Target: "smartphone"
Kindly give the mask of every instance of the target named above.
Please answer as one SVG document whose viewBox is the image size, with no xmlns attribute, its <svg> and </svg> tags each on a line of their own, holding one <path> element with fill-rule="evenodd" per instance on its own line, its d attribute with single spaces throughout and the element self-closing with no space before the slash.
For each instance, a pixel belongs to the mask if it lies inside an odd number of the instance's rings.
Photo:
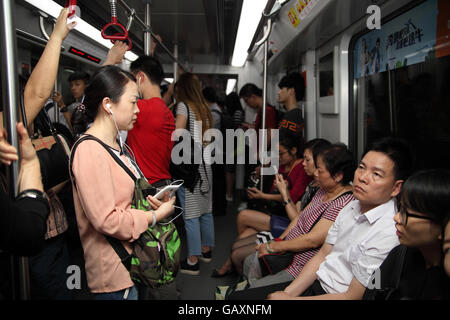
<svg viewBox="0 0 450 320">
<path fill-rule="evenodd" d="M 176 191 L 182 184 L 177 184 L 179 185 L 170 185 L 166 186 L 158 192 L 152 197 L 154 197 L 159 200 L 161 200 L 166 192 L 169 192 L 169 198 L 173 197 L 174 196 Z"/>
</svg>

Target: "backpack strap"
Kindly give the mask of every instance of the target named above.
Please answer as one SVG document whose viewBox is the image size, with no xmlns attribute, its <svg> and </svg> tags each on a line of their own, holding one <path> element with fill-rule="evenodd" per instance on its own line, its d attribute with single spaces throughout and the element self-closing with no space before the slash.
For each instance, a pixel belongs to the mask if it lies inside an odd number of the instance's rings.
<svg viewBox="0 0 450 320">
<path fill-rule="evenodd" d="M 322 216 L 328 208 L 330 206 L 327 206 L 327 207 L 317 218 L 314 222 L 313 224 L 308 231 L 308 234 L 318 222 L 321 218 Z M 345 192 L 340 195 L 333 200 L 334 201 L 345 195 L 352 194 L 354 193 L 352 191 L 348 191 L 346 192 Z"/>
<path fill-rule="evenodd" d="M 76 142 L 72 148 L 69 163 L 70 174 L 75 184 L 75 179 L 74 179 L 72 167 L 73 163 L 73 158 L 76 150 L 80 143 L 87 140 L 93 140 L 97 142 L 103 146 L 104 148 L 111 156 L 116 162 L 117 164 L 121 166 L 130 177 L 135 181 L 138 179 L 135 176 L 131 171 L 123 162 L 111 149 L 111 148 L 102 141 L 94 136 L 87 134 L 86 134 L 76 141 Z"/>
<path fill-rule="evenodd" d="M 76 187 L 75 179 L 73 173 L 72 167 L 73 163 L 73 158 L 76 150 L 80 143 L 87 140 L 92 140 L 96 141 L 104 147 L 113 158 L 127 173 L 135 182 L 137 180 L 133 173 L 109 147 L 99 139 L 91 135 L 85 135 L 77 140 L 72 149 L 70 157 L 69 164 L 70 174 L 74 183 L 75 187 Z M 130 270 L 131 264 L 131 256 L 128 252 L 124 247 L 122 243 L 119 239 L 112 237 L 108 235 L 104 235 L 116 253 L 127 270 Z"/>
</svg>

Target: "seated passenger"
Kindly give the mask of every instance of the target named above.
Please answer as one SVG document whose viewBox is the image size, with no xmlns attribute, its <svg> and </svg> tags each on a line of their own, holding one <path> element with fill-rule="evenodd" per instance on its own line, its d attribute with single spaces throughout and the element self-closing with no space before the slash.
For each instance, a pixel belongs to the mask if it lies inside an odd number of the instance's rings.
<svg viewBox="0 0 450 320">
<path fill-rule="evenodd" d="M 278 169 L 278 173 L 283 175 L 289 183 L 290 195 L 291 199 L 295 203 L 299 200 L 305 191 L 306 187 L 312 180 L 306 173 L 303 164 L 302 151 L 297 140 L 290 135 L 281 140 L 278 146 L 279 162 L 280 166 Z M 268 230 L 263 228 L 268 225 L 261 226 L 259 221 L 252 219 L 254 212 L 263 212 L 267 214 L 286 216 L 286 214 L 283 203 L 282 196 L 272 183 L 269 194 L 264 192 L 254 187 L 246 189 L 249 200 L 249 209 L 244 210 L 239 213 L 237 222 L 238 224 L 238 234 L 242 234 L 247 229 L 253 229 L 257 231 Z"/>
<path fill-rule="evenodd" d="M 244 274 L 247 278 L 251 288 L 262 287 L 294 280 L 302 270 L 305 264 L 317 253 L 324 242 L 329 230 L 342 208 L 354 199 L 351 184 L 355 167 L 352 154 L 345 145 L 335 144 L 321 152 L 316 159 L 317 167 L 315 173 L 316 181 L 320 187 L 309 204 L 290 224 L 277 241 L 271 241 L 257 246 L 258 257 L 269 253 L 277 253 L 289 251 L 296 253 L 290 266 L 274 275 L 269 275 L 259 279 L 254 279 L 250 277 L 249 269 L 260 266 L 252 266 L 253 253 L 246 257 L 244 264 Z M 280 188 L 286 197 L 285 187 L 281 187 L 286 184 L 281 180 Z M 255 241 L 253 241 L 251 250 L 255 248 Z M 235 251 L 243 251 L 243 247 Z"/>
<path fill-rule="evenodd" d="M 150 196 L 147 199 L 157 211 L 144 211 L 131 208 L 135 183 L 122 167 L 98 141 L 86 140 L 81 142 L 72 157 L 73 190 L 77 220 L 81 241 L 83 245 L 88 285 L 96 299 L 137 299 L 137 290 L 127 270 L 105 235 L 120 239 L 127 250 L 131 252 L 130 243 L 137 239 L 155 220 L 159 221 L 167 217 L 173 212 L 175 197 L 163 203 Z M 86 110 L 90 118 L 95 119 L 91 127 L 85 133 L 98 139 L 120 158 L 136 177 L 141 177 L 140 171 L 136 164 L 127 154 L 117 139 L 120 130 L 131 130 L 139 112 L 137 105 L 138 91 L 134 76 L 114 66 L 104 66 L 95 73 L 90 84 L 87 88 L 85 100 Z"/>
<path fill-rule="evenodd" d="M 271 216 L 262 212 L 253 211 L 251 216 L 249 209 L 239 213 L 238 220 L 242 213 L 249 212 L 248 218 L 260 223 L 260 227 L 249 228 L 245 229 L 241 235 L 239 235 L 237 240 L 233 245 L 231 255 L 220 269 L 214 271 L 212 277 L 219 277 L 227 274 L 232 271 L 233 266 L 242 274 L 242 264 L 245 257 L 254 252 L 255 248 L 256 235 L 257 231 L 272 230 L 271 226 L 275 218 L 280 219 L 281 217 Z M 314 161 L 311 157 L 311 151 L 313 149 L 316 157 L 331 145 L 328 141 L 321 139 L 317 139 L 306 146 L 309 148 L 305 150 L 303 165 L 305 172 L 310 176 L 314 175 L 315 171 Z M 285 227 L 289 226 L 291 220 L 296 222 L 299 211 L 291 200 L 291 196 L 287 189 L 287 185 L 281 176 L 277 176 L 275 182 L 283 201 L 286 203 L 285 208 L 287 214 L 289 218 L 285 223 Z M 313 181 L 313 185 L 309 185 L 306 195 L 302 196 L 300 210 L 304 209 L 312 199 L 317 190 Z"/>
<path fill-rule="evenodd" d="M 275 285 L 270 288 L 273 293 L 267 297 L 274 300 L 303 299 L 315 300 L 326 299 L 339 299 L 350 300 L 361 299 L 368 285 L 374 270 L 378 268 L 392 249 L 399 244 L 398 238 L 395 233 L 395 198 L 400 192 L 403 181 L 407 178 L 412 167 L 412 156 L 408 146 L 403 141 L 392 138 L 385 138 L 375 143 L 363 157 L 355 173 L 353 184 L 353 192 L 356 199 L 343 208 L 335 222 L 329 231 L 326 240 L 319 252 L 304 266 L 302 271 L 293 282 Z"/>
<path fill-rule="evenodd" d="M 449 171 L 432 169 L 418 172 L 414 174 L 403 183 L 400 199 L 397 204 L 397 213 L 394 218 L 400 245 L 392 250 L 379 268 L 374 274 L 373 286 L 365 292 L 364 299 L 403 300 L 445 300 L 449 298 L 450 290 L 449 279 L 445 273 L 443 266 L 441 246 L 445 222 L 450 216 L 450 175 Z"/>
</svg>

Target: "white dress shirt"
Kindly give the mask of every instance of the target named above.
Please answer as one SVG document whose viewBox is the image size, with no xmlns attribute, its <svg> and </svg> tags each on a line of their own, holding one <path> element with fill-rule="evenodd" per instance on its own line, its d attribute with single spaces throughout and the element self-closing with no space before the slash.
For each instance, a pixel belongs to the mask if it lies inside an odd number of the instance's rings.
<svg viewBox="0 0 450 320">
<path fill-rule="evenodd" d="M 381 264 L 391 250 L 399 244 L 395 226 L 394 217 L 396 213 L 394 200 L 391 200 L 368 211 L 364 214 L 361 213 L 359 200 L 352 201 L 342 209 L 335 222 L 329 231 L 325 241 L 333 246 L 331 253 L 327 255 L 316 274 L 324 290 L 328 293 L 342 293 L 347 291 L 354 276 L 363 286 L 367 287 L 373 273 Z"/>
</svg>

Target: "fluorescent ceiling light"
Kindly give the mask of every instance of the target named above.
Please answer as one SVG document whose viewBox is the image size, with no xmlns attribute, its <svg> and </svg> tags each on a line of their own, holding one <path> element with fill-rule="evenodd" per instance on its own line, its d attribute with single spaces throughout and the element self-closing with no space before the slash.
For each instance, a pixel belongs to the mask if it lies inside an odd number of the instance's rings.
<svg viewBox="0 0 450 320">
<path fill-rule="evenodd" d="M 247 51 L 249 47 L 255 33 L 263 11 L 266 5 L 267 1 L 259 0 L 244 0 L 242 7 L 236 41 L 235 40 L 235 44 L 232 61 L 232 66 L 238 67 L 242 67 L 244 65 L 248 55 Z"/>
<path fill-rule="evenodd" d="M 101 36 L 101 32 L 92 26 L 81 19 L 77 19 L 77 24 L 74 29 L 93 40 L 107 48 L 110 49 L 113 45 L 110 40 L 105 39 Z M 51 0 L 24 0 L 35 7 L 40 10 L 57 19 L 59 17 L 60 11 L 64 8 Z M 136 60 L 139 57 L 131 51 L 127 51 L 124 57 L 129 60 L 132 61 Z"/>
<path fill-rule="evenodd" d="M 172 78 L 165 78 L 164 80 L 169 83 L 172 83 L 174 79 Z"/>
<path fill-rule="evenodd" d="M 226 92 L 227 95 L 231 93 L 234 89 L 236 85 L 237 81 L 236 79 L 228 79 L 227 83 Z"/>
</svg>

